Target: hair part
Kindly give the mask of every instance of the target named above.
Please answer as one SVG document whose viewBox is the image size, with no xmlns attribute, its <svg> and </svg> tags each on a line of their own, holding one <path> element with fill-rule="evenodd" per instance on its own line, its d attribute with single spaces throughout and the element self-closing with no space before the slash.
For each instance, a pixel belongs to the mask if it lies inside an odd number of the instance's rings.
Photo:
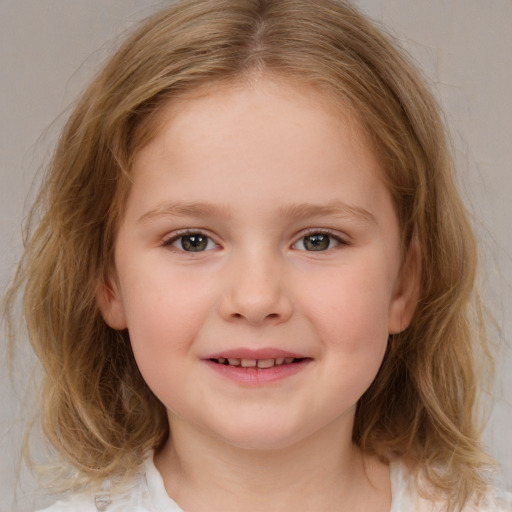
<svg viewBox="0 0 512 512">
<path fill-rule="evenodd" d="M 401 228 L 405 255 L 412 242 L 417 244 L 421 266 L 419 302 L 411 324 L 403 333 L 391 335 L 388 349 L 378 376 L 358 404 L 352 441 L 365 452 L 387 459 L 402 455 L 418 468 L 423 468 L 429 482 L 448 495 L 453 508 L 462 506 L 472 494 L 485 490 L 484 470 L 490 463 L 481 446 L 476 407 L 481 374 L 480 363 L 490 361 L 481 304 L 474 288 L 477 249 L 468 217 L 454 183 L 454 169 L 437 104 L 412 65 L 384 34 L 346 2 L 331 0 L 185 0 L 150 17 L 129 37 L 81 97 L 62 134 L 32 215 L 40 222 L 29 234 L 24 256 L 8 296 L 7 309 L 12 308 L 15 296 L 23 290 L 23 305 L 30 341 L 44 368 L 41 394 L 43 430 L 58 453 L 78 469 L 83 481 L 94 481 L 135 468 L 148 450 L 160 447 L 169 435 L 165 408 L 147 387 L 135 363 L 127 331 L 117 332 L 106 325 L 95 302 L 98 288 L 114 270 L 114 247 L 116 232 L 130 188 L 132 158 L 156 134 L 163 105 L 217 84 L 240 82 L 256 72 L 311 86 L 357 115 L 382 164 L 383 178 L 393 198 Z"/>
</svg>

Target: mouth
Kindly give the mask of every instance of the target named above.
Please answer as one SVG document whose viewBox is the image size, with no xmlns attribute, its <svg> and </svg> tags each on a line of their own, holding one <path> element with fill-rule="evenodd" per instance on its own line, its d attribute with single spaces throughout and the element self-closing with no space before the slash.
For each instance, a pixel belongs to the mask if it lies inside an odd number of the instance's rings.
<svg viewBox="0 0 512 512">
<path fill-rule="evenodd" d="M 219 357 L 217 358 L 210 358 L 209 361 L 220 365 L 241 368 L 256 368 L 264 370 L 287 365 L 291 365 L 303 362 L 311 358 L 297 357 L 283 357 L 260 359 L 232 358 Z"/>
<path fill-rule="evenodd" d="M 256 349 L 239 347 L 239 348 L 225 350 L 221 352 L 209 354 L 204 360 L 210 368 L 223 377 L 245 387 L 257 387 L 278 382 L 303 372 L 315 359 L 304 354 L 290 352 L 276 348 L 269 347 Z"/>
</svg>

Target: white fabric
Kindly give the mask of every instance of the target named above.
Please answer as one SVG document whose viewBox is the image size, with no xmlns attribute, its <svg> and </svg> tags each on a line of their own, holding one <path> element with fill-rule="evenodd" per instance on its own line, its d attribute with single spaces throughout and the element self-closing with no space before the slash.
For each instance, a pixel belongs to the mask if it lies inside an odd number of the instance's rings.
<svg viewBox="0 0 512 512">
<path fill-rule="evenodd" d="M 107 489 L 103 492 L 75 494 L 63 501 L 58 502 L 40 512 L 159 512 L 184 512 L 167 494 L 160 474 L 153 463 L 153 457 L 148 457 L 136 481 L 123 492 L 109 493 Z M 443 504 L 439 502 L 431 502 L 420 497 L 415 486 L 414 479 L 402 463 L 391 463 L 392 506 L 389 512 L 442 512 Z M 489 496 L 487 500 L 478 507 L 469 505 L 465 507 L 463 512 L 512 512 L 512 495 L 504 493 L 500 495 L 497 492 L 495 496 Z"/>
<path fill-rule="evenodd" d="M 408 471 L 404 464 L 396 462 L 391 465 L 392 504 L 390 512 L 445 512 L 444 503 L 441 501 L 434 502 L 421 497 L 417 489 L 416 480 Z M 512 494 L 495 490 L 480 502 L 478 506 L 470 503 L 465 506 L 462 512 L 512 512 Z"/>
</svg>

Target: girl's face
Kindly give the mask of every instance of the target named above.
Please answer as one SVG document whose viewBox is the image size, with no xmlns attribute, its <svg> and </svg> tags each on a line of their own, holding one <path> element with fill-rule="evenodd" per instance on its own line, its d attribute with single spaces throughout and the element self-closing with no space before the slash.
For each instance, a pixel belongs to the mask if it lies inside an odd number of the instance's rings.
<svg viewBox="0 0 512 512">
<path fill-rule="evenodd" d="M 287 447 L 333 425 L 351 432 L 356 403 L 374 379 L 384 356 L 389 333 L 405 329 L 414 308 L 414 279 L 402 264 L 399 227 L 390 196 L 380 179 L 380 165 L 352 115 L 335 110 L 314 91 L 262 78 L 249 84 L 214 89 L 209 94 L 177 102 L 167 108 L 163 124 L 156 136 L 136 157 L 133 170 L 134 180 L 116 242 L 116 276 L 98 297 L 106 321 L 116 329 L 128 328 L 136 361 L 148 385 L 167 408 L 170 424 L 196 430 L 239 447 L 258 449 Z"/>
</svg>

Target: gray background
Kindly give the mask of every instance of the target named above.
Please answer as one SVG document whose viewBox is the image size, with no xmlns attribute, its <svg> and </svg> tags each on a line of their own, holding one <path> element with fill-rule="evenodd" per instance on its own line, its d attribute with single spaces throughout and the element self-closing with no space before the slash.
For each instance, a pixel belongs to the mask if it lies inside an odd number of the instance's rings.
<svg viewBox="0 0 512 512">
<path fill-rule="evenodd" d="M 463 191 L 483 242 L 484 284 L 490 309 L 501 326 L 504 343 L 499 359 L 495 410 L 485 433 L 490 452 L 501 462 L 508 486 L 512 488 L 512 359 L 510 347 L 512 336 L 512 231 L 509 226 L 512 214 L 512 0 L 356 0 L 356 4 L 388 29 L 416 59 L 445 109 L 456 147 Z M 41 167 L 48 159 L 57 134 L 75 97 L 119 39 L 119 34 L 166 2 L 152 0 L 0 0 L 0 289 L 4 289 L 13 272 L 21 251 L 20 225 L 36 187 Z M 33 406 L 25 388 L 30 379 L 30 354 L 22 352 L 15 375 L 16 385 L 9 382 L 4 361 L 0 361 L 0 510 L 30 510 L 48 502 L 26 470 L 21 470 L 17 501 L 14 505 L 14 485 L 24 424 Z"/>
</svg>

